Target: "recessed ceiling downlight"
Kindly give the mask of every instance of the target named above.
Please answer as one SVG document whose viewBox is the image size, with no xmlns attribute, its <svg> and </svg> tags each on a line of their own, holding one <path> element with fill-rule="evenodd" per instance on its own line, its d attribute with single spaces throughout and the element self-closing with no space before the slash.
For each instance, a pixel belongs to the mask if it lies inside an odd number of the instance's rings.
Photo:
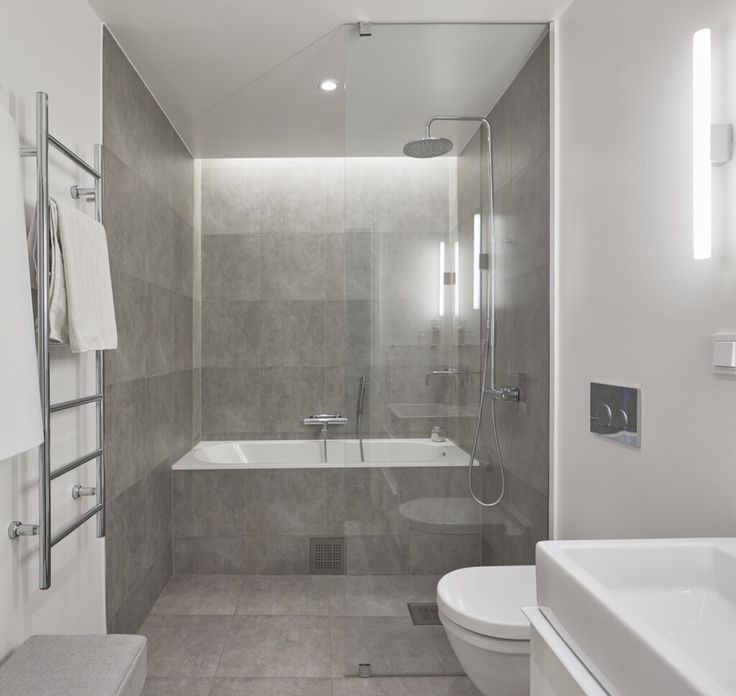
<svg viewBox="0 0 736 696">
<path fill-rule="evenodd" d="M 325 92 L 332 92 L 338 89 L 339 84 L 336 80 L 332 79 L 325 79 L 319 82 L 319 89 Z"/>
</svg>

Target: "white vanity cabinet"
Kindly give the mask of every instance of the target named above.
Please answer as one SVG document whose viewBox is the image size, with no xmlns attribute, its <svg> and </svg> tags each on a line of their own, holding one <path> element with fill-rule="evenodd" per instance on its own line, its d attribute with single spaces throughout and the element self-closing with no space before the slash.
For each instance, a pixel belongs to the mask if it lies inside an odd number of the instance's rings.
<svg viewBox="0 0 736 696">
<path fill-rule="evenodd" d="M 531 657 L 530 692 L 531 696 L 610 696 L 591 675 L 580 660 L 562 639 L 545 617 L 541 610 L 535 607 L 523 610 L 531 623 Z"/>
</svg>

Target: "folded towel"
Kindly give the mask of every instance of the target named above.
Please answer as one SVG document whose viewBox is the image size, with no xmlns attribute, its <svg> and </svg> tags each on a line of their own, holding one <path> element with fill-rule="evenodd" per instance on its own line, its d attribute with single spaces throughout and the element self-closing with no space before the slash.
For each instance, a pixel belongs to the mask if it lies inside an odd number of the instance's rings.
<svg viewBox="0 0 736 696">
<path fill-rule="evenodd" d="M 56 202 L 51 198 L 49 211 L 50 219 L 50 256 L 49 265 L 50 269 L 49 308 L 49 337 L 51 341 L 63 344 L 69 344 L 66 283 L 65 278 L 64 262 L 59 237 L 58 210 Z M 28 243 L 32 274 L 32 284 L 36 289 L 37 267 L 37 214 L 33 219 L 28 239 Z"/>
<path fill-rule="evenodd" d="M 0 343 L 0 460 L 30 449 L 42 442 L 43 436 L 30 283 L 27 265 L 25 261 L 25 235 L 26 229 L 18 133 L 15 122 L 4 106 L 0 104 L 0 323 L 2 339 Z"/>
<path fill-rule="evenodd" d="M 87 351 L 117 348 L 117 336 L 107 243 L 104 227 L 89 216 L 74 208 L 50 202 L 51 267 L 50 290 L 50 339 L 68 344 L 74 353 Z M 33 224 L 29 239 L 29 245 L 35 268 L 35 250 L 37 243 L 37 225 Z"/>
</svg>

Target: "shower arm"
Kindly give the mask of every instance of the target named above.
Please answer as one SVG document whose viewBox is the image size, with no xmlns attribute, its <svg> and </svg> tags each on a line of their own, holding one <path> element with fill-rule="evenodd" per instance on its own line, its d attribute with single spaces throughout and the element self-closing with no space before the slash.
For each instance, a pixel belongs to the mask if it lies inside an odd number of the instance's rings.
<svg viewBox="0 0 736 696">
<path fill-rule="evenodd" d="M 491 398 L 504 401 L 520 401 L 520 391 L 518 387 L 500 386 L 496 385 L 496 294 L 495 285 L 496 273 L 495 234 L 494 213 L 495 209 L 491 125 L 486 117 L 437 115 L 427 120 L 425 127 L 426 138 L 431 138 L 431 125 L 437 121 L 455 121 L 480 123 L 485 130 L 488 155 L 488 170 L 490 221 L 490 240 L 488 298 L 489 306 L 487 324 L 489 335 L 487 346 L 490 360 L 489 379 L 488 387 L 484 383 L 482 387 Z"/>
</svg>

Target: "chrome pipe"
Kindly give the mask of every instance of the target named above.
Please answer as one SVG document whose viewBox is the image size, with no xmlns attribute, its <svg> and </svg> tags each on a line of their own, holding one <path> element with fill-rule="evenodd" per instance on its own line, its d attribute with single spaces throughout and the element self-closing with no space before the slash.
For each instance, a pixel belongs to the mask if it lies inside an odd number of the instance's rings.
<svg viewBox="0 0 736 696">
<path fill-rule="evenodd" d="M 91 395 L 49 405 L 50 411 L 53 413 L 85 405 L 99 402 L 102 400 L 103 394 L 99 392 L 98 393 Z"/>
<path fill-rule="evenodd" d="M 50 544 L 51 548 L 57 544 L 95 515 L 102 511 L 102 505 L 98 504 L 88 510 L 75 520 L 69 524 L 51 538 Z"/>
<path fill-rule="evenodd" d="M 96 519 L 96 535 L 98 539 L 106 536 L 106 510 L 105 506 L 106 476 L 105 441 L 105 378 L 104 351 L 96 351 L 96 391 L 102 397 L 97 403 L 97 411 L 96 432 L 100 455 L 97 459 L 97 467 L 96 504 L 101 507 Z M 104 179 L 101 177 L 96 179 L 94 184 L 95 218 L 99 223 L 103 223 L 104 187 Z M 103 173 L 104 159 L 104 153 L 102 144 L 96 144 L 94 150 L 95 165 L 99 172 Z"/>
<path fill-rule="evenodd" d="M 92 460 L 102 456 L 102 449 L 99 448 L 70 462 L 54 470 L 50 474 L 50 478 L 52 481 L 58 478 Z"/>
<path fill-rule="evenodd" d="M 43 441 L 39 447 L 39 482 L 38 486 L 39 586 L 41 590 L 50 588 L 51 576 L 51 516 L 50 495 L 51 473 L 51 435 L 49 325 L 50 287 L 50 229 L 48 175 L 48 149 L 49 145 L 48 120 L 48 95 L 39 91 L 36 99 L 37 221 L 38 236 L 37 253 L 37 342 L 39 377 L 41 397 Z"/>
<path fill-rule="evenodd" d="M 48 137 L 48 143 L 52 145 L 86 172 L 98 180 L 102 178 L 102 173 L 96 168 L 91 165 L 76 153 L 61 142 L 47 131 Z"/>
</svg>

